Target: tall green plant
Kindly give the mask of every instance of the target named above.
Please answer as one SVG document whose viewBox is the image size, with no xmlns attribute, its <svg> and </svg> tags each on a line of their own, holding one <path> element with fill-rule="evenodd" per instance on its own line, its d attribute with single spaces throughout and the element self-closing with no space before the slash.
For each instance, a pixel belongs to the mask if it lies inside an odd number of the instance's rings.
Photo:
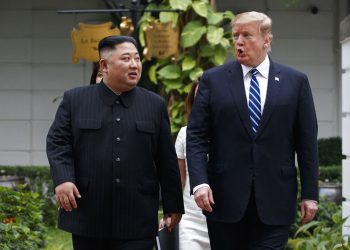
<svg viewBox="0 0 350 250">
<path fill-rule="evenodd" d="M 156 20 L 163 23 L 172 22 L 174 27 L 178 25 L 180 32 L 180 52 L 179 56 L 166 59 L 153 59 L 150 63 L 148 74 L 149 80 L 156 85 L 158 85 L 158 91 L 165 97 L 168 102 L 168 108 L 170 115 L 172 132 L 176 133 L 185 122 L 184 109 L 183 111 L 185 97 L 189 90 L 193 81 L 197 80 L 202 74 L 204 70 L 224 63 L 231 46 L 231 31 L 224 29 L 226 23 L 227 25 L 234 16 L 231 11 L 217 12 L 213 9 L 208 0 L 164 0 L 159 4 L 154 0 L 150 0 L 147 9 L 167 9 L 178 10 L 181 12 L 162 12 L 157 16 L 152 15 L 152 13 L 146 12 L 140 20 L 139 39 L 143 48 L 145 45 L 145 36 L 143 29 Z"/>
<path fill-rule="evenodd" d="M 316 250 L 349 249 L 349 241 L 343 238 L 342 231 L 342 227 L 346 219 L 347 218 L 342 218 L 341 206 L 336 204 L 332 202 L 326 201 L 325 198 L 321 198 L 319 204 L 319 208 L 315 220 L 314 220 L 307 224 L 303 225 L 298 221 L 292 225 L 293 236 L 289 239 L 287 247 L 288 250 Z"/>
</svg>

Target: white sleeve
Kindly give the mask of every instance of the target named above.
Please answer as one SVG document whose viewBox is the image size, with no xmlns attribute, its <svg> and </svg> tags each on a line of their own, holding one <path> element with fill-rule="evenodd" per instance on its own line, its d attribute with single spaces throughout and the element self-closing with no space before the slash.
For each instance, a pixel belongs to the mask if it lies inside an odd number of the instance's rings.
<svg viewBox="0 0 350 250">
<path fill-rule="evenodd" d="M 198 185 L 193 188 L 193 195 L 199 188 L 204 187 L 209 187 L 210 189 L 210 186 L 208 184 L 204 183 L 199 185 Z"/>
<path fill-rule="evenodd" d="M 185 146 L 186 140 L 185 136 L 186 131 L 186 127 L 182 127 L 179 132 L 177 136 L 176 142 L 175 143 L 175 147 L 178 160 L 179 159 L 185 159 Z"/>
</svg>

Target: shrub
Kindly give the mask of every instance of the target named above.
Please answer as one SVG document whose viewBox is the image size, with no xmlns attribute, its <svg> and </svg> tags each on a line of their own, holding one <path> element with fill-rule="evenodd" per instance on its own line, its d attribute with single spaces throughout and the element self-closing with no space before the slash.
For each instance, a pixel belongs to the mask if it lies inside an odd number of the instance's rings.
<svg viewBox="0 0 350 250">
<path fill-rule="evenodd" d="M 337 165 L 341 165 L 341 161 L 345 158 L 342 155 L 342 142 L 340 137 L 333 137 L 331 138 L 319 139 L 318 141 L 319 155 L 319 164 L 323 166 Z"/>
<path fill-rule="evenodd" d="M 320 175 L 319 176 L 319 180 L 323 182 L 340 183 L 342 182 L 342 167 L 339 165 L 335 166 L 320 166 L 319 171 Z"/>
<path fill-rule="evenodd" d="M 53 227 L 56 223 L 57 211 L 57 207 L 53 191 L 53 183 L 51 177 L 50 170 L 48 166 L 0 166 L 0 176 L 8 175 L 15 176 L 21 176 L 25 177 L 29 187 L 31 191 L 39 194 L 41 198 L 45 201 L 43 205 L 43 212 L 44 222 L 48 225 Z"/>
<path fill-rule="evenodd" d="M 39 194 L 28 191 L 21 187 L 17 190 L 5 187 L 0 187 L 0 244 L 0 249 L 5 250 L 25 250 L 38 249 L 42 248 L 45 244 L 44 234 L 46 230 L 46 228 L 43 222 L 43 216 L 42 212 L 44 201 Z"/>
<path fill-rule="evenodd" d="M 319 208 L 316 216 L 314 220 L 308 224 L 302 225 L 299 220 L 292 225 L 292 234 L 290 240 L 289 238 L 287 249 L 300 250 L 311 250 L 315 249 L 319 250 L 342 249 L 348 249 L 346 248 L 340 248 L 344 246 L 349 246 L 349 242 L 343 240 L 342 231 L 342 225 L 346 219 L 342 219 L 341 206 L 334 203 L 335 202 L 326 201 L 326 199 L 321 197 L 319 204 Z M 301 212 L 298 212 L 299 217 Z"/>
<path fill-rule="evenodd" d="M 349 242 L 343 238 L 342 231 L 342 225 L 346 219 L 342 219 L 340 213 L 332 215 L 332 219 L 333 225 L 329 226 L 326 225 L 325 221 L 313 221 L 307 224 L 300 227 L 296 233 L 294 239 L 290 239 L 288 243 L 288 249 L 299 250 L 319 250 L 342 249 L 349 249 L 347 248 L 341 248 L 344 247 L 349 246 Z"/>
<path fill-rule="evenodd" d="M 333 224 L 333 220 L 332 216 L 335 214 L 341 214 L 341 206 L 335 203 L 336 202 L 329 201 L 328 202 L 327 197 L 320 197 L 319 203 L 318 206 L 318 210 L 317 212 L 314 220 L 320 221 L 324 222 L 326 226 L 332 226 Z M 292 237 L 295 235 L 299 228 L 300 228 L 304 225 L 301 224 L 300 217 L 301 219 L 300 212 L 300 204 L 298 204 L 296 222 L 291 226 L 290 235 Z"/>
</svg>

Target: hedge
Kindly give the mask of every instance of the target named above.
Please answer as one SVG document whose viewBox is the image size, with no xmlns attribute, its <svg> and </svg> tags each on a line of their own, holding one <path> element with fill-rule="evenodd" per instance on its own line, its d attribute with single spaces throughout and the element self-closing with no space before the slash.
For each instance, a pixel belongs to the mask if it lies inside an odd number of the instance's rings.
<svg viewBox="0 0 350 250">
<path fill-rule="evenodd" d="M 328 138 L 320 139 L 318 140 L 319 156 L 319 164 L 322 166 L 341 165 L 341 162 L 344 157 L 342 154 L 342 141 L 340 137 L 330 137 L 332 138 Z"/>
<path fill-rule="evenodd" d="M 38 249 L 43 248 L 45 244 L 45 240 L 44 236 L 46 231 L 45 225 L 43 221 L 43 209 L 44 201 L 39 194 L 31 192 L 21 187 L 17 187 L 17 190 L 5 187 L 0 187 L 0 249 L 5 250 L 21 250 Z"/>
<path fill-rule="evenodd" d="M 0 166 L 0 176 L 23 176 L 28 184 L 30 191 L 34 192 L 39 194 L 44 201 L 43 208 L 43 212 L 44 221 L 48 226 L 52 226 L 56 225 L 57 211 L 57 207 L 56 202 L 53 191 L 53 183 L 51 177 L 50 170 L 48 166 Z"/>
</svg>

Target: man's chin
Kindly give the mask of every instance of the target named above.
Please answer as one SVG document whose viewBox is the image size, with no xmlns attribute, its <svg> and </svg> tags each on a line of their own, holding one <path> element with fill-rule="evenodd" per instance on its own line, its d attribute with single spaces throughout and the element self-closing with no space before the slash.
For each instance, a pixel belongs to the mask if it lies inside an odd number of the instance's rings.
<svg viewBox="0 0 350 250">
<path fill-rule="evenodd" d="M 131 80 L 133 81 L 129 81 L 127 84 L 128 86 L 132 88 L 136 86 L 138 84 L 138 80 Z"/>
<path fill-rule="evenodd" d="M 246 61 L 244 57 L 237 56 L 236 59 L 240 64 L 245 64 Z"/>
<path fill-rule="evenodd" d="M 249 67 L 253 67 L 251 61 L 247 59 L 249 58 L 246 57 L 237 57 L 236 60 L 237 61 L 241 64 L 242 64 Z"/>
</svg>

